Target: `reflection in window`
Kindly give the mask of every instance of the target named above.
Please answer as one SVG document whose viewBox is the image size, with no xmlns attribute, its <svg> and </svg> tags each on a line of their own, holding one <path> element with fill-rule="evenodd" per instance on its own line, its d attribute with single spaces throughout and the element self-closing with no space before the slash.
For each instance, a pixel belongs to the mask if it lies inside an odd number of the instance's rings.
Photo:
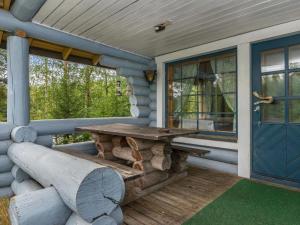
<svg viewBox="0 0 300 225">
<path fill-rule="evenodd" d="M 300 123 L 300 100 L 298 99 L 294 100 L 290 100 L 289 103 L 289 122 L 296 123 Z"/>
<path fill-rule="evenodd" d="M 276 49 L 272 50 L 266 51 L 261 54 L 261 72 L 270 72 L 275 71 L 284 70 L 284 49 Z"/>
<path fill-rule="evenodd" d="M 292 69 L 300 68 L 300 45 L 298 45 L 290 47 L 288 51 L 289 51 L 289 68 Z"/>
<path fill-rule="evenodd" d="M 236 132 L 236 51 L 228 51 L 230 52 L 215 55 L 211 57 L 202 57 L 197 60 L 169 65 L 168 70 L 168 127 L 174 127 L 213 131 Z"/>
<path fill-rule="evenodd" d="M 262 91 L 264 96 L 284 96 L 285 94 L 285 81 L 284 74 L 282 73 L 278 74 L 276 74 L 266 75 L 262 76 Z"/>
</svg>

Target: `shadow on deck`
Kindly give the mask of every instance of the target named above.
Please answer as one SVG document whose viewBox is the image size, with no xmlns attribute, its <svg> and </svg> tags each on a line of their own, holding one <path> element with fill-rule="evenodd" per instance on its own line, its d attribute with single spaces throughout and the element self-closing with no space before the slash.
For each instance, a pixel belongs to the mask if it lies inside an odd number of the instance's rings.
<svg viewBox="0 0 300 225">
<path fill-rule="evenodd" d="M 174 225 L 181 224 L 193 215 L 227 190 L 240 179 L 236 176 L 209 170 L 191 168 L 188 170 L 189 175 L 181 180 L 176 182 L 153 193 L 139 199 L 123 207 L 124 219 L 124 225 L 166 225 L 170 224 Z"/>
</svg>

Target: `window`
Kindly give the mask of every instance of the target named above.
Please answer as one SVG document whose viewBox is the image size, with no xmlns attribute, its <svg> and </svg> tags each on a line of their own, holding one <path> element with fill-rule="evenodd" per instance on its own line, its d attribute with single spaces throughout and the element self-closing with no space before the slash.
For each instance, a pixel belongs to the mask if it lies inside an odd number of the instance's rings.
<svg viewBox="0 0 300 225">
<path fill-rule="evenodd" d="M 130 116 L 130 109 L 129 99 L 126 95 L 126 79 L 122 77 L 117 76 L 115 70 L 86 65 L 38 56 L 30 55 L 30 94 L 31 106 L 30 110 L 31 120 L 50 119 L 78 118 L 113 117 Z M 121 93 L 117 93 L 117 85 L 121 81 Z"/>
<path fill-rule="evenodd" d="M 236 51 L 230 51 L 208 56 L 199 57 L 198 59 L 188 60 L 183 62 L 173 63 L 168 65 L 167 82 L 167 105 L 167 125 L 171 128 L 181 128 L 196 129 L 200 131 L 215 131 L 236 133 L 236 79 L 237 75 L 236 56 Z"/>
</svg>

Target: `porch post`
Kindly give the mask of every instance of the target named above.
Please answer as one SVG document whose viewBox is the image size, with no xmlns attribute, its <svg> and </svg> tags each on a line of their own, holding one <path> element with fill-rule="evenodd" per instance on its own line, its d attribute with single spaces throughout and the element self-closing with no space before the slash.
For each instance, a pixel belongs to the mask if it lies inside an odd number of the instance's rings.
<svg viewBox="0 0 300 225">
<path fill-rule="evenodd" d="M 250 57 L 250 53 L 251 51 L 249 43 L 243 43 L 238 45 L 238 86 L 237 84 L 238 90 L 238 175 L 246 178 L 250 178 L 251 164 L 251 145 L 251 99 L 251 79 L 250 66 L 251 62 Z"/>
<path fill-rule="evenodd" d="M 29 124 L 30 119 L 29 112 L 30 108 L 29 89 L 29 44 L 27 39 L 22 37 L 14 36 L 9 36 L 7 40 L 7 54 L 8 58 L 7 60 L 8 86 L 7 121 L 12 124 L 16 126 L 24 126 Z"/>
</svg>

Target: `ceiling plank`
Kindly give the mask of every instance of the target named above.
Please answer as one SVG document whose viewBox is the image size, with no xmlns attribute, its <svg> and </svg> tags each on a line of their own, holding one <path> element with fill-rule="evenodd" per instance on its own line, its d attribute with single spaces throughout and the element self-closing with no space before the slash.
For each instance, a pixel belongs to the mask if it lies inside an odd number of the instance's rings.
<svg viewBox="0 0 300 225">
<path fill-rule="evenodd" d="M 94 55 L 92 58 L 92 64 L 95 66 L 100 62 L 101 56 L 102 55 Z"/>
<path fill-rule="evenodd" d="M 65 48 L 62 53 L 62 56 L 63 60 L 67 60 L 69 57 L 72 51 L 72 48 Z"/>
<path fill-rule="evenodd" d="M 5 10 L 9 10 L 11 5 L 11 0 L 3 0 L 3 7 Z"/>
</svg>

